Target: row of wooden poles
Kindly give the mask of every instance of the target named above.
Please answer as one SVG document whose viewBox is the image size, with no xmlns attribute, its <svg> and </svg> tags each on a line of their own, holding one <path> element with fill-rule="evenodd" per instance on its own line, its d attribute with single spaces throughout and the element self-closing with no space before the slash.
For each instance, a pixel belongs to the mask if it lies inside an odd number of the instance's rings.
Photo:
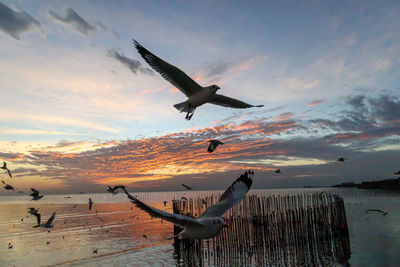
<svg viewBox="0 0 400 267">
<path fill-rule="evenodd" d="M 187 266 L 327 266 L 336 263 L 346 263 L 350 257 L 349 237 L 343 199 L 335 195 L 324 193 L 305 193 L 296 195 L 274 196 L 249 195 L 242 202 L 231 209 L 223 216 L 230 228 L 224 228 L 220 234 L 212 239 L 188 241 L 175 238 L 174 245 L 178 265 Z M 173 213 L 197 217 L 208 207 L 216 203 L 219 198 L 218 194 L 205 197 L 173 200 Z M 174 234 L 178 234 L 182 230 L 175 225 Z"/>
</svg>

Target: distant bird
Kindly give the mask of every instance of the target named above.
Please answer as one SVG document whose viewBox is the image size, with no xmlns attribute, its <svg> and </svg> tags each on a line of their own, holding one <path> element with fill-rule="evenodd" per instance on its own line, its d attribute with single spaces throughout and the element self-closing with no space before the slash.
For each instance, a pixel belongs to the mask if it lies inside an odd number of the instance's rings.
<svg viewBox="0 0 400 267">
<path fill-rule="evenodd" d="M 7 167 L 7 165 L 5 161 L 3 159 L 3 166 L 1 167 L 0 168 L 7 171 L 8 174 L 11 179 L 12 177 L 12 175 L 10 171 Z"/>
<path fill-rule="evenodd" d="M 108 185 L 108 189 L 105 191 L 107 191 L 113 194 L 114 195 L 116 195 L 118 193 L 117 189 L 122 188 L 120 189 L 125 189 L 125 186 L 121 185 L 119 185 L 112 187 Z"/>
<path fill-rule="evenodd" d="M 89 210 L 93 209 L 92 208 L 93 203 L 94 203 L 91 199 L 90 197 L 89 199 L 89 203 L 88 201 L 89 206 Z"/>
<path fill-rule="evenodd" d="M 219 86 L 215 85 L 204 87 L 201 86 L 178 68 L 166 62 L 150 52 L 135 40 L 134 39 L 134 44 L 139 53 L 147 63 L 165 79 L 187 96 L 188 100 L 178 104 L 175 104 L 174 107 L 181 112 L 187 112 L 186 119 L 191 120 L 196 108 L 204 104 L 209 103 L 225 107 L 236 108 L 241 108 L 262 107 L 263 105 L 254 106 L 238 100 L 222 95 L 216 93 L 220 88 Z"/>
<path fill-rule="evenodd" d="M 97 254 L 98 253 L 98 249 L 94 249 L 96 250 L 93 250 L 92 254 Z"/>
<path fill-rule="evenodd" d="M 162 202 L 164 203 L 164 207 L 166 207 L 167 201 Z"/>
<path fill-rule="evenodd" d="M 346 158 L 341 157 L 336 160 L 340 162 L 344 162 L 348 159 Z"/>
<path fill-rule="evenodd" d="M 189 190 L 193 190 L 193 188 L 187 185 L 183 184 L 181 184 L 183 187 Z"/>
<path fill-rule="evenodd" d="M 53 228 L 53 227 L 52 223 L 55 218 L 56 213 L 54 211 L 53 213 L 50 218 L 49 218 L 45 224 L 39 224 L 36 226 L 33 227 L 35 228 L 39 227 L 48 228 Z M 50 232 L 49 230 L 48 232 Z"/>
<path fill-rule="evenodd" d="M 210 154 L 211 153 L 216 149 L 218 145 L 223 145 L 224 143 L 218 140 L 209 140 L 210 143 L 207 150 Z"/>
<path fill-rule="evenodd" d="M 79 204 L 75 204 L 72 208 L 76 208 L 78 205 Z"/>
<path fill-rule="evenodd" d="M 38 212 L 39 209 L 31 208 L 27 208 L 29 209 L 28 212 L 29 213 L 35 216 L 37 220 L 37 225 L 40 226 L 41 220 L 41 216 Z"/>
<path fill-rule="evenodd" d="M 36 201 L 42 198 L 43 196 L 44 195 L 39 195 L 39 191 L 33 188 L 31 188 L 32 193 L 29 195 L 32 196 L 32 199 L 30 199 Z"/>
<path fill-rule="evenodd" d="M 3 187 L 7 190 L 11 190 L 14 191 L 14 187 L 8 184 L 7 184 Z"/>
<path fill-rule="evenodd" d="M 70 199 L 72 197 L 69 196 L 67 196 L 63 198 L 67 199 Z"/>
<path fill-rule="evenodd" d="M 126 190 L 125 192 L 130 200 L 139 208 L 146 212 L 151 216 L 163 219 L 184 228 L 180 233 L 175 236 L 181 239 L 204 239 L 211 238 L 219 234 L 223 227 L 228 227 L 227 226 L 222 215 L 228 210 L 242 200 L 252 185 L 252 179 L 246 175 L 242 175 L 238 178 L 237 178 L 227 190 L 221 196 L 218 203 L 208 208 L 196 219 L 182 215 L 169 213 L 149 206 L 131 195 Z"/>
<path fill-rule="evenodd" d="M 385 216 L 389 213 L 387 211 L 383 211 L 378 209 L 367 209 L 367 211 L 376 212 L 382 213 L 383 216 Z"/>
<path fill-rule="evenodd" d="M 147 235 L 142 235 L 143 238 L 148 238 Z"/>
<path fill-rule="evenodd" d="M 276 172 L 274 173 L 279 173 L 280 175 L 281 171 L 282 170 L 278 169 L 274 171 Z"/>
<path fill-rule="evenodd" d="M 104 221 L 103 218 L 102 218 L 98 216 L 97 217 L 98 219 L 103 222 Z"/>
<path fill-rule="evenodd" d="M 47 241 L 46 244 L 49 245 L 50 243 L 50 241 Z"/>
<path fill-rule="evenodd" d="M 397 175 L 400 175 L 400 171 L 398 171 L 393 174 Z"/>
<path fill-rule="evenodd" d="M 8 249 L 13 249 L 13 246 L 10 242 L 8 245 Z"/>
<path fill-rule="evenodd" d="M 182 195 L 181 199 L 187 201 L 187 198 L 183 196 Z"/>
</svg>

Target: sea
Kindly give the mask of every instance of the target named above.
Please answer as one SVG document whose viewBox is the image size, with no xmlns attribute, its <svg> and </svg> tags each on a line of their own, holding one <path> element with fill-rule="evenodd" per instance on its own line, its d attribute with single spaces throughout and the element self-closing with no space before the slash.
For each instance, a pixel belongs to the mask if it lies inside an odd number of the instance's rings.
<svg viewBox="0 0 400 267">
<path fill-rule="evenodd" d="M 46 195 L 38 201 L 31 201 L 28 195 L 0 196 L 0 266 L 182 266 L 182 262 L 174 256 L 173 240 L 166 239 L 173 236 L 173 225 L 163 220 L 152 218 L 129 202 L 125 194 L 80 194 Z M 400 266 L 400 194 L 374 190 L 363 190 L 352 188 L 299 188 L 297 189 L 278 189 L 252 190 L 247 194 L 280 195 L 308 192 L 326 192 L 339 195 L 344 199 L 350 240 L 351 256 L 346 266 Z M 172 212 L 172 199 L 188 198 L 220 193 L 222 191 L 189 191 L 180 192 L 133 193 L 142 201 L 161 210 Z M 37 219 L 27 212 L 30 207 L 39 208 L 42 218 L 42 222 L 46 222 L 53 212 L 56 212 L 53 228 L 34 228 Z M 389 213 L 385 216 L 378 212 L 368 212 L 367 209 L 385 210 Z M 94 202 L 92 210 L 88 209 L 88 198 Z"/>
</svg>

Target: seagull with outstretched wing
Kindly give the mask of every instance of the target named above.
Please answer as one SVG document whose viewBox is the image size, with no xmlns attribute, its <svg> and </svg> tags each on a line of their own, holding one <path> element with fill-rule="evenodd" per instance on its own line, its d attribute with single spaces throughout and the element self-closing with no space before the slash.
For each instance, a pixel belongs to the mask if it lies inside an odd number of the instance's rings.
<svg viewBox="0 0 400 267">
<path fill-rule="evenodd" d="M 139 53 L 147 63 L 165 79 L 187 96 L 188 100 L 174 105 L 175 108 L 181 112 L 186 112 L 187 114 L 185 118 L 190 121 L 196 108 L 204 104 L 209 103 L 225 107 L 236 108 L 240 108 L 263 107 L 263 105 L 253 105 L 222 95 L 216 93 L 220 88 L 219 86 L 215 85 L 204 87 L 201 86 L 181 70 L 158 57 L 146 49 L 134 39 L 134 44 Z"/>
<path fill-rule="evenodd" d="M 246 172 L 235 180 L 232 184 L 221 196 L 218 203 L 208 208 L 196 219 L 186 216 L 178 214 L 169 213 L 149 206 L 128 193 L 124 188 L 124 190 L 130 200 L 139 208 L 146 212 L 151 216 L 163 219 L 181 227 L 184 228 L 179 234 L 175 236 L 181 239 L 204 239 L 211 238 L 219 234 L 223 227 L 226 226 L 225 221 L 222 215 L 232 207 L 241 201 L 249 190 L 252 184 L 252 176 Z"/>
<path fill-rule="evenodd" d="M 10 178 L 12 178 L 12 176 L 11 171 L 7 168 L 7 164 L 3 159 L 3 166 L 0 167 L 1 169 L 6 170 Z"/>
</svg>

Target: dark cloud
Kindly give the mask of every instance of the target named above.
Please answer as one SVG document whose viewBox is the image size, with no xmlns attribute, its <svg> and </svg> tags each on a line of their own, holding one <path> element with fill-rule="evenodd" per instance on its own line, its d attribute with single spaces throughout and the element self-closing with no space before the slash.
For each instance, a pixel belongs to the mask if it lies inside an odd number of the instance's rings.
<svg viewBox="0 0 400 267">
<path fill-rule="evenodd" d="M 374 116 L 379 119 L 385 122 L 399 121 L 400 119 L 400 101 L 398 97 L 397 96 L 389 95 L 381 95 L 379 98 L 375 99 L 369 99 L 369 102 L 371 106 L 372 110 L 372 116 Z"/>
<path fill-rule="evenodd" d="M 22 12 L 15 11 L 2 3 L 0 3 L 0 30 L 17 40 L 20 40 L 20 35 L 25 32 L 32 30 L 38 30 L 42 31 L 42 27 L 40 23 L 30 15 L 28 13 L 21 11 Z"/>
<path fill-rule="evenodd" d="M 96 29 L 95 27 L 91 25 L 73 10 L 69 8 L 68 7 L 67 12 L 65 17 L 63 17 L 51 10 L 49 12 L 50 16 L 56 21 L 71 25 L 75 30 L 87 36 L 90 31 L 95 31 Z"/>
<path fill-rule="evenodd" d="M 151 69 L 143 67 L 140 61 L 133 59 L 131 59 L 121 54 L 115 50 L 108 50 L 108 56 L 114 58 L 125 66 L 129 68 L 134 74 L 137 74 L 138 71 L 144 74 L 153 75 L 154 72 Z"/>
</svg>

